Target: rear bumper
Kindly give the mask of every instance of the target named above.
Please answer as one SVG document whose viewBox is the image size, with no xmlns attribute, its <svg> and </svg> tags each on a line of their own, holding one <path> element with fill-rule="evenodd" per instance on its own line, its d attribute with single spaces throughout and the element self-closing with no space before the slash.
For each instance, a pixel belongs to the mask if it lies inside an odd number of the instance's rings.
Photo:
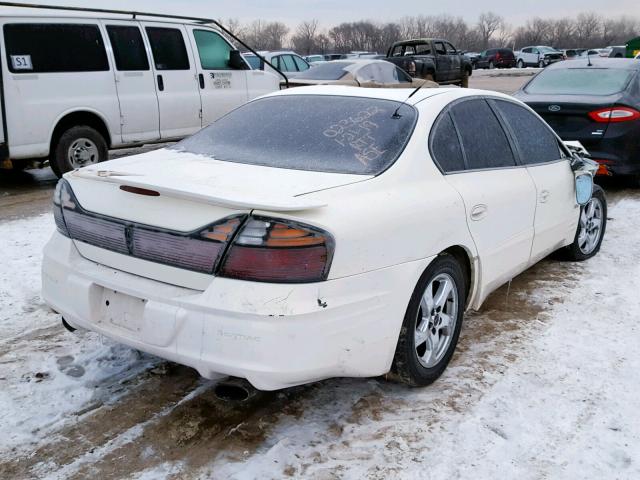
<svg viewBox="0 0 640 480">
<path fill-rule="evenodd" d="M 610 124 L 607 128 L 606 132 L 602 138 L 598 139 L 578 139 L 585 147 L 593 159 L 606 167 L 608 174 L 616 176 L 636 175 L 640 175 L 640 121 L 628 125 L 622 124 Z M 575 140 L 575 137 L 571 138 L 571 135 L 560 135 L 567 140 Z"/>
<path fill-rule="evenodd" d="M 215 278 L 205 291 L 192 290 L 167 284 L 130 274 L 94 263 L 80 256 L 72 241 L 56 232 L 45 248 L 42 272 L 42 293 L 44 300 L 73 326 L 95 331 L 134 348 L 195 368 L 204 378 L 222 374 L 245 378 L 259 389 L 273 390 L 336 376 L 369 377 L 386 373 L 390 368 L 403 318 L 412 292 L 419 277 L 432 259 L 425 259 L 380 270 L 315 284 L 268 284 Z"/>
</svg>

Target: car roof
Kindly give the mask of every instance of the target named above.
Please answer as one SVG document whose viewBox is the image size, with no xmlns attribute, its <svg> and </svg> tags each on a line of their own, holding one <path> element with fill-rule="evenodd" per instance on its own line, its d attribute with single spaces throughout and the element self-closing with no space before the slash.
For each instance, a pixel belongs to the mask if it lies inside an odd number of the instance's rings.
<svg viewBox="0 0 640 480">
<path fill-rule="evenodd" d="M 419 90 L 410 98 L 407 97 L 416 89 L 412 88 L 396 88 L 392 89 L 382 88 L 368 88 L 338 85 L 315 85 L 287 89 L 278 91 L 265 95 L 265 97 L 288 95 L 329 95 L 334 96 L 357 97 L 405 102 L 410 105 L 414 105 L 432 97 L 444 94 L 449 94 L 453 99 L 458 98 L 477 96 L 488 96 L 496 98 L 504 98 L 513 100 L 513 97 L 498 92 L 492 91 L 473 89 L 462 89 L 453 87 L 429 88 L 423 88 Z"/>
<path fill-rule="evenodd" d="M 546 69 L 582 69 L 586 68 L 617 69 L 640 70 L 640 62 L 635 61 L 634 59 L 622 58 L 609 58 L 591 57 L 590 60 L 586 58 L 583 59 L 573 60 L 569 62 L 559 62 L 551 65 Z M 589 62 L 591 63 L 592 67 L 589 67 Z"/>
<path fill-rule="evenodd" d="M 408 45 L 424 43 L 429 42 L 441 41 L 444 42 L 444 41 L 448 42 L 449 41 L 439 38 L 415 38 L 417 39 L 413 39 L 395 42 L 392 46 L 403 45 Z"/>
</svg>

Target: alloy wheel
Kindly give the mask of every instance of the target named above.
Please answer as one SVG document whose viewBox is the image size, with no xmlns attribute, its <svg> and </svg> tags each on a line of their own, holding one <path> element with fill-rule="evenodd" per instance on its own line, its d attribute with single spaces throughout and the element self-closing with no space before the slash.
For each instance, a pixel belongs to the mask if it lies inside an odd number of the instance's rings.
<svg viewBox="0 0 640 480">
<path fill-rule="evenodd" d="M 598 198 L 594 196 L 589 201 L 582 210 L 579 223 L 578 246 L 583 254 L 588 255 L 592 253 L 599 243 L 602 232 L 603 214 L 603 207 L 602 202 Z"/>
<path fill-rule="evenodd" d="M 446 354 L 455 332 L 459 306 L 458 291 L 454 280 L 449 274 L 441 273 L 432 279 L 428 284 L 422 296 L 420 306 L 417 317 L 414 335 L 414 343 L 416 354 L 421 365 L 427 368 L 431 368 L 438 364 Z"/>
</svg>

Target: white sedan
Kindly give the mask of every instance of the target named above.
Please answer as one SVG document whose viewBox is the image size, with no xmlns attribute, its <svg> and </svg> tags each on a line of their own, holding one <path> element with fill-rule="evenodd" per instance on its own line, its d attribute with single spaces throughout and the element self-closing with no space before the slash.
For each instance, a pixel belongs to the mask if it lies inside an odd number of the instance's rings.
<svg viewBox="0 0 640 480">
<path fill-rule="evenodd" d="M 44 251 L 43 297 L 69 327 L 93 330 L 130 346 L 196 368 L 205 378 L 223 374 L 244 378 L 259 389 L 272 390 L 336 376 L 366 377 L 387 374 L 411 385 L 429 385 L 444 371 L 455 349 L 465 309 L 478 309 L 489 293 L 558 248 L 577 261 L 596 255 L 605 233 L 606 201 L 601 188 L 592 186 L 594 163 L 577 157 L 529 107 L 503 94 L 465 89 L 392 90 L 321 86 L 285 90 L 250 102 L 173 147 L 111 161 L 67 173 L 57 186 L 53 204 L 57 229 Z"/>
</svg>

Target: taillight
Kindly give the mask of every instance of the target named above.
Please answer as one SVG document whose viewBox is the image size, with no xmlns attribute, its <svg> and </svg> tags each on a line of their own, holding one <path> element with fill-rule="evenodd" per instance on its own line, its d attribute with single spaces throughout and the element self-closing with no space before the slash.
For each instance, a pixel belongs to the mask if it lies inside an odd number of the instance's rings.
<svg viewBox="0 0 640 480">
<path fill-rule="evenodd" d="M 75 209 L 75 204 L 73 201 L 73 196 L 67 183 L 64 179 L 60 179 L 56 185 L 53 198 L 53 211 L 55 223 L 58 231 L 65 236 L 70 237 L 64 218 L 62 209 L 63 207 L 63 198 L 67 208 Z"/>
<path fill-rule="evenodd" d="M 640 119 L 640 112 L 630 107 L 625 107 L 617 106 L 615 107 L 611 107 L 589 112 L 589 117 L 593 120 L 600 123 L 618 123 Z"/>
<path fill-rule="evenodd" d="M 285 220 L 257 217 L 250 217 L 231 244 L 220 269 L 219 275 L 225 277 L 253 281 L 284 283 L 306 283 L 326 280 L 329 270 L 334 248 L 333 238 L 329 233 L 311 226 Z"/>
<path fill-rule="evenodd" d="M 501 58 L 501 54 L 499 53 L 497 53 L 495 57 L 497 59 L 495 60 L 500 60 Z"/>
</svg>

